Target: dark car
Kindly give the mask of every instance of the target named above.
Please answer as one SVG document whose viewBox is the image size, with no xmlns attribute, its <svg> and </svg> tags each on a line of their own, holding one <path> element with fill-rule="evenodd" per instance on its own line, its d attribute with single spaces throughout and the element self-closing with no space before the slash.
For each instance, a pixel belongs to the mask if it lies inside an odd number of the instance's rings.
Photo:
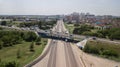
<svg viewBox="0 0 120 67">
<path fill-rule="evenodd" d="M 98 38 L 94 37 L 91 39 L 95 40 Z"/>
</svg>

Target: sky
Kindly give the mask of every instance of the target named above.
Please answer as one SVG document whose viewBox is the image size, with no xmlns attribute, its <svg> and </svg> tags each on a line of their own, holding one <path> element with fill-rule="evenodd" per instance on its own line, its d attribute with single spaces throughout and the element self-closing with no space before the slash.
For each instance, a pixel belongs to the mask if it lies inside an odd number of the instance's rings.
<svg viewBox="0 0 120 67">
<path fill-rule="evenodd" d="M 120 0 L 0 0 L 0 15 L 49 15 L 64 14 L 69 14 L 73 12 L 77 12 L 81 13 L 81 12 L 85 13 L 87 12 L 97 15 L 109 15 L 120 16 Z"/>
</svg>

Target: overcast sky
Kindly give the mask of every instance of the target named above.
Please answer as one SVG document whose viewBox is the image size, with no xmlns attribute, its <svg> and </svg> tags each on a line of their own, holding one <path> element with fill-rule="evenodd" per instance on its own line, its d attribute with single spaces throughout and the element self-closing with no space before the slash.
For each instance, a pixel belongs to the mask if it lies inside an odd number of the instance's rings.
<svg viewBox="0 0 120 67">
<path fill-rule="evenodd" d="M 63 14 L 68 14 L 74 12 L 87 12 L 98 15 L 113 15 L 120 16 L 120 0 L 0 0 L 0 14 L 5 14 L 14 15 L 12 14 L 17 15 L 15 14 L 20 15 L 48 15 Z"/>
</svg>

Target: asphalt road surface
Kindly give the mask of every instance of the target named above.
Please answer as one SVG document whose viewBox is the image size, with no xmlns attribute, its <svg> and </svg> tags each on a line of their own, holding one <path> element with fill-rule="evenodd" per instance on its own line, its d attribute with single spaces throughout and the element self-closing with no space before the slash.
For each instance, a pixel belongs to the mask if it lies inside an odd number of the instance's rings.
<svg viewBox="0 0 120 67">
<path fill-rule="evenodd" d="M 41 58 L 43 59 L 41 59 L 32 66 L 33 67 L 82 67 L 82 64 L 81 66 L 79 61 L 75 61 L 78 60 L 75 56 L 77 55 L 74 55 L 73 48 L 72 50 L 71 44 L 63 41 L 55 40 L 51 40 L 51 41 L 48 45 L 48 47 L 46 47 L 46 51 L 43 52 L 44 57 Z M 53 29 L 52 31 L 55 31 L 59 33 L 57 34 L 62 33 L 66 33 L 67 30 L 66 29 L 62 20 L 59 20 L 57 23 L 57 24 Z"/>
</svg>

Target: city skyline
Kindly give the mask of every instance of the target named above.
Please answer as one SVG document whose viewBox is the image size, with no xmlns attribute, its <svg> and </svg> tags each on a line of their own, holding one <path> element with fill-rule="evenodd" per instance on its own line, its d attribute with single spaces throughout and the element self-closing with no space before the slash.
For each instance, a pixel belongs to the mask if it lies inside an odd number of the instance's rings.
<svg viewBox="0 0 120 67">
<path fill-rule="evenodd" d="M 109 15 L 120 16 L 120 7 L 119 9 L 120 3 L 119 5 L 120 1 L 120 0 L 99 0 L 101 1 L 93 0 L 83 0 L 85 1 L 81 0 L 0 0 L 0 15 L 50 15 L 65 14 L 69 14 L 73 12 L 77 12 L 82 13 L 80 12 L 87 13 L 87 12 L 97 15 Z"/>
</svg>

